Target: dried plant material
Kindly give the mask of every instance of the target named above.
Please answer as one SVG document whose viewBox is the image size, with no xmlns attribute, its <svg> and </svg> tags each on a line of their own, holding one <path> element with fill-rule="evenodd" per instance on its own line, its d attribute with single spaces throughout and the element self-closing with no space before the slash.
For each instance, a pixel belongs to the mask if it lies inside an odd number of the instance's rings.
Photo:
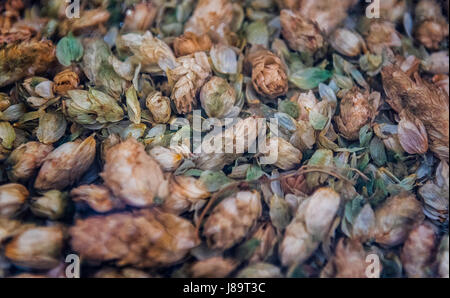
<svg viewBox="0 0 450 298">
<path fill-rule="evenodd" d="M 173 45 L 174 51 L 177 57 L 189 55 L 193 54 L 200 51 L 208 51 L 212 48 L 212 43 L 209 35 L 201 34 L 203 35 L 197 35 L 192 32 L 187 32 L 180 36 L 175 38 Z"/>
<path fill-rule="evenodd" d="M 34 183 L 34 187 L 41 190 L 58 189 L 62 189 L 72 184 L 82 176 L 86 170 L 90 167 L 94 160 L 96 143 L 94 137 L 90 136 L 83 141 L 79 140 L 66 143 L 58 147 L 49 154 L 46 157 Z"/>
<path fill-rule="evenodd" d="M 46 218 L 53 220 L 59 219 L 64 215 L 65 209 L 67 205 L 67 194 L 57 190 L 51 190 L 42 194 L 42 196 L 32 198 L 30 208 L 33 214 L 39 217 Z"/>
<path fill-rule="evenodd" d="M 273 99 L 279 96 L 286 94 L 288 90 L 288 81 L 286 72 L 280 58 L 271 52 L 262 48 L 259 48 L 250 53 L 247 58 L 251 65 L 252 73 L 252 80 L 253 86 L 258 93 Z"/>
<path fill-rule="evenodd" d="M 249 263 L 257 263 L 265 261 L 273 254 L 275 246 L 278 241 L 278 238 L 275 229 L 270 222 L 263 222 L 255 231 L 250 238 L 251 240 L 255 239 L 258 241 L 258 245 L 249 259 Z"/>
<path fill-rule="evenodd" d="M 112 192 L 117 197 L 127 204 L 133 206 L 141 207 L 153 205 L 156 197 L 163 199 L 167 196 L 168 184 L 159 165 L 151 156 L 147 154 L 143 145 L 139 143 L 133 138 L 130 138 L 125 141 L 110 148 L 106 153 L 106 157 L 104 169 L 101 175 L 104 180 L 105 184 Z M 128 179 L 123 179 L 123 177 L 128 177 Z"/>
<path fill-rule="evenodd" d="M 286 229 L 284 237 L 279 247 L 279 252 L 283 266 L 287 266 L 295 264 L 300 264 L 307 260 L 314 252 L 325 238 L 329 231 L 336 216 L 340 203 L 340 195 L 330 188 L 320 188 L 311 196 L 300 205 L 294 218 Z"/>
<path fill-rule="evenodd" d="M 37 227 L 27 229 L 14 237 L 5 247 L 5 256 L 12 262 L 17 265 L 34 269 L 50 269 L 55 267 L 59 264 L 63 245 L 63 238 L 64 236 L 62 227 L 58 226 L 54 226 L 52 227 Z"/>
<path fill-rule="evenodd" d="M 400 112 L 405 109 L 412 115 L 420 120 L 424 125 L 428 134 L 430 149 L 441 159 L 448 161 L 449 155 L 449 97 L 440 89 L 434 87 L 422 80 L 418 74 L 414 74 L 414 81 L 409 78 L 405 73 L 393 66 L 387 66 L 382 69 L 382 74 L 384 89 L 389 99 L 388 102 L 395 111 Z"/>
<path fill-rule="evenodd" d="M 198 261 L 193 264 L 189 269 L 190 274 L 194 278 L 223 278 L 227 276 L 237 267 L 238 263 L 237 261 L 231 259 L 227 259 L 220 257 L 215 257 L 207 259 Z"/>
<path fill-rule="evenodd" d="M 330 38 L 330 42 L 334 49 L 341 54 L 346 56 L 353 57 L 357 56 L 366 51 L 367 51 L 364 39 L 356 32 L 345 28 L 338 28 L 331 34 Z"/>
<path fill-rule="evenodd" d="M 380 1 L 380 14 L 382 18 L 392 22 L 398 22 L 404 15 L 407 10 L 407 1 L 403 0 L 383 0 L 385 1 Z"/>
<path fill-rule="evenodd" d="M 83 185 L 78 187 L 71 190 L 70 195 L 74 202 L 83 202 L 89 205 L 89 207 L 96 211 L 96 212 L 103 213 L 109 212 L 113 210 L 123 209 L 125 206 L 125 204 L 111 194 L 110 190 L 104 186 L 100 185 L 95 185 Z"/>
<path fill-rule="evenodd" d="M 15 183 L 11 183 L 9 184 L 5 184 L 0 186 L 0 217 L 11 217 L 15 215 L 21 209 L 25 202 L 25 201 L 29 195 L 28 191 L 23 185 Z"/>
<path fill-rule="evenodd" d="M 50 111 L 40 116 L 39 121 L 39 125 L 36 132 L 36 135 L 39 141 L 44 144 L 51 144 L 56 142 L 64 135 L 67 126 L 67 122 L 63 114 L 59 112 Z"/>
<path fill-rule="evenodd" d="M 299 165 L 302 159 L 302 155 L 301 151 L 296 148 L 291 144 L 285 140 L 281 138 L 277 137 L 273 137 L 268 140 L 267 151 L 269 155 L 274 152 L 278 152 L 277 159 L 274 165 L 279 168 L 285 170 L 292 170 L 295 166 Z"/>
<path fill-rule="evenodd" d="M 55 84 L 54 87 L 54 92 L 60 95 L 66 95 L 68 90 L 72 90 L 77 88 L 80 82 L 80 81 L 79 77 L 77 73 L 70 69 L 66 69 L 56 74 L 53 80 Z"/>
<path fill-rule="evenodd" d="M 8 177 L 13 181 L 27 181 L 35 172 L 42 164 L 47 156 L 53 149 L 53 145 L 46 145 L 39 142 L 31 141 L 21 145 L 13 151 L 7 159 L 6 163 L 10 168 L 8 172 Z"/>
<path fill-rule="evenodd" d="M 207 239 L 210 246 L 217 249 L 228 249 L 244 238 L 247 233 L 254 225 L 261 214 L 261 208 L 262 210 L 260 194 L 256 191 L 241 191 L 232 196 L 228 197 L 222 201 L 216 206 L 204 225 L 203 234 Z"/>
<path fill-rule="evenodd" d="M 169 186 L 169 190 L 170 194 L 166 198 L 163 203 L 162 208 L 164 211 L 176 214 L 181 214 L 185 212 L 190 210 L 194 205 L 200 201 L 208 198 L 210 194 L 206 188 L 201 182 L 201 181 L 193 177 L 185 176 L 172 176 Z"/>
<path fill-rule="evenodd" d="M 179 65 L 169 72 L 169 77 L 173 82 L 173 88 L 171 98 L 174 103 L 179 114 L 186 114 L 192 111 L 193 107 L 197 105 L 196 97 L 201 88 L 211 74 L 211 69 L 206 54 L 203 52 L 195 52 L 197 53 L 187 56 L 179 57 L 177 61 Z"/>
<path fill-rule="evenodd" d="M 422 211 L 422 206 L 415 196 L 409 193 L 404 192 L 398 195 L 389 197 L 382 206 L 375 210 L 376 223 L 373 232 L 373 236 L 376 242 L 382 245 L 389 247 L 399 245 L 405 241 L 409 232 L 413 229 L 415 225 L 420 223 L 424 220 L 424 215 Z"/>
<path fill-rule="evenodd" d="M 96 272 L 94 276 L 96 278 L 152 278 L 152 276 L 144 271 L 133 268 L 127 268 L 119 269 L 111 267 L 106 267 L 108 268 L 103 268 Z"/>
<path fill-rule="evenodd" d="M 192 16 L 185 25 L 184 32 L 192 32 L 199 36 L 207 34 L 215 41 L 226 41 L 226 35 L 229 31 L 233 17 L 233 7 L 231 1 L 227 0 L 200 0 L 197 4 Z"/>
<path fill-rule="evenodd" d="M 171 148 L 167 148 L 160 146 L 155 146 L 148 152 L 150 156 L 152 156 L 158 163 L 164 171 L 172 172 L 176 170 L 182 162 L 185 157 L 182 152 L 178 152 Z"/>
<path fill-rule="evenodd" d="M 440 277 L 443 278 L 449 278 L 449 238 L 448 234 L 444 235 L 441 241 L 438 254 L 437 256 L 438 266 L 438 272 Z"/>
<path fill-rule="evenodd" d="M 65 35 L 69 32 L 73 32 L 77 34 L 81 34 L 85 31 L 94 31 L 96 28 L 101 27 L 107 22 L 110 17 L 110 13 L 105 9 L 101 8 L 96 8 L 98 9 L 84 10 L 79 18 L 68 18 L 61 24 L 60 33 L 61 35 Z"/>
<path fill-rule="evenodd" d="M 444 92 L 449 96 L 450 92 L 449 81 L 449 77 L 450 76 L 441 74 L 442 75 L 437 75 L 433 76 L 432 80 L 435 85 L 437 86 Z"/>
<path fill-rule="evenodd" d="M 358 2 L 358 0 L 302 0 L 299 4 L 299 13 L 303 16 L 310 19 L 315 22 L 319 26 L 320 30 L 327 34 L 331 33 L 347 16 L 348 10 Z"/>
<path fill-rule="evenodd" d="M 154 21 L 158 11 L 158 8 L 154 5 L 152 1 L 144 1 L 136 4 L 125 12 L 125 18 L 123 26 L 123 29 L 131 31 L 135 30 L 144 31 L 150 28 L 150 27 Z"/>
<path fill-rule="evenodd" d="M 418 189 L 419 196 L 423 199 L 424 205 L 424 212 L 427 217 L 432 220 L 439 223 L 443 223 L 448 221 L 449 207 L 449 167 L 447 163 L 441 161 L 436 169 L 435 177 L 434 181 L 429 181 L 424 185 Z"/>
<path fill-rule="evenodd" d="M 219 77 L 213 76 L 208 82 L 204 84 L 200 92 L 200 99 L 202 107 L 210 118 L 222 118 L 226 116 L 234 105 L 236 100 L 235 90 L 230 86 L 226 80 Z"/>
<path fill-rule="evenodd" d="M 240 278 L 281 278 L 284 276 L 283 275 L 278 267 L 268 263 L 258 263 L 247 266 L 238 273 L 237 277 Z"/>
<path fill-rule="evenodd" d="M 335 118 L 339 132 L 346 138 L 350 140 L 357 140 L 359 137 L 359 132 L 362 127 L 370 122 L 375 117 L 376 107 L 369 100 L 370 95 L 368 91 L 362 92 L 355 87 L 346 93 L 340 103 L 340 115 Z"/>
<path fill-rule="evenodd" d="M 164 213 L 156 209 L 129 213 L 121 213 L 104 216 L 95 216 L 82 220 L 77 220 L 74 226 L 70 228 L 71 246 L 84 260 L 92 262 L 102 262 L 113 261 L 119 266 L 131 265 L 138 268 L 167 266 L 179 262 L 189 251 L 199 243 L 194 226 L 188 221 L 175 215 Z"/>
<path fill-rule="evenodd" d="M 366 258 L 369 253 L 367 253 L 361 243 L 357 241 L 353 241 L 341 238 L 338 243 L 336 249 L 334 256 L 329 262 L 325 270 L 321 272 L 321 277 L 325 277 L 330 278 L 330 277 L 341 278 L 368 278 L 366 273 L 367 267 Z"/>
<path fill-rule="evenodd" d="M 396 47 L 401 47 L 401 39 L 398 32 L 395 29 L 394 24 L 386 21 L 375 21 L 370 23 L 367 33 L 365 35 L 367 45 L 370 51 L 375 54 L 381 54 L 385 48 Z"/>
<path fill-rule="evenodd" d="M 422 278 L 429 277 L 429 272 L 430 274 L 434 255 L 434 251 L 437 244 L 437 237 L 435 229 L 429 222 L 425 222 L 418 226 L 411 231 L 403 247 L 401 255 L 402 263 L 407 276 L 413 278 Z"/>
<path fill-rule="evenodd" d="M 51 41 L 45 41 L 47 40 L 39 41 L 31 40 L 18 43 L 9 44 L 5 46 L 0 46 L 0 87 L 6 86 L 27 76 L 31 76 L 37 73 L 41 73 L 46 71 L 55 58 L 55 47 Z"/>
<path fill-rule="evenodd" d="M 422 0 L 415 6 L 415 14 L 418 24 L 415 30 L 415 35 L 418 40 L 424 45 L 428 48 L 433 49 L 438 49 L 439 43 L 445 39 L 449 34 L 449 25 L 446 20 L 442 13 L 441 5 L 437 1 L 433 0 Z"/>
<path fill-rule="evenodd" d="M 155 92 L 150 93 L 146 99 L 146 106 L 149 110 L 152 116 L 153 116 L 153 120 L 157 123 L 166 123 L 170 120 L 171 114 L 170 99 L 167 97 L 162 95 L 162 93 L 157 91 L 153 91 Z"/>
<path fill-rule="evenodd" d="M 428 137 L 425 128 L 423 124 L 419 119 L 408 116 L 404 110 L 400 115 L 401 119 L 398 125 L 398 135 L 399 141 L 402 147 L 407 153 L 412 154 L 425 154 L 428 150 Z"/>
<path fill-rule="evenodd" d="M 307 18 L 290 10 L 282 10 L 280 13 L 280 20 L 282 28 L 282 32 L 283 36 L 287 41 L 291 49 L 301 52 L 307 52 L 313 54 L 325 46 L 325 41 L 317 24 Z"/>
<path fill-rule="evenodd" d="M 448 74 L 449 72 L 449 55 L 447 51 L 441 51 L 433 53 L 431 55 L 426 58 L 423 62 L 423 66 L 425 70 L 433 74 Z"/>
</svg>

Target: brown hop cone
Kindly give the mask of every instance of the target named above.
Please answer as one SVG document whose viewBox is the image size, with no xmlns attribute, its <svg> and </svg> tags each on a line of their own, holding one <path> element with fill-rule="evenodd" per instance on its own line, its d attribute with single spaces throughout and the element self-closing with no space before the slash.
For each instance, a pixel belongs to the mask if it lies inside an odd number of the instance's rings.
<svg viewBox="0 0 450 298">
<path fill-rule="evenodd" d="M 51 41 L 43 40 L 41 41 L 31 40 L 23 42 L 10 44 L 4 46 L 0 46 L 0 87 L 6 86 L 27 76 L 32 76 L 36 73 L 40 73 L 48 70 L 49 66 L 55 59 L 55 46 Z"/>
<path fill-rule="evenodd" d="M 210 37 L 207 35 L 197 35 L 191 32 L 187 32 L 182 35 L 178 37 L 176 37 L 173 43 L 174 51 L 177 57 L 188 55 L 201 51 L 210 51 L 212 44 Z"/>
<path fill-rule="evenodd" d="M 30 227 L 13 238 L 5 247 L 5 256 L 13 263 L 17 265 L 35 269 L 51 269 L 55 267 L 59 264 L 62 250 L 64 237 L 63 228 L 60 226 L 52 226 L 50 227 Z"/>
<path fill-rule="evenodd" d="M 280 13 L 280 19 L 283 37 L 287 40 L 289 46 L 295 51 L 313 53 L 324 47 L 325 41 L 317 24 L 306 17 L 304 17 L 298 13 L 297 14 L 290 10 L 283 9 Z"/>
<path fill-rule="evenodd" d="M 6 163 L 9 167 L 8 176 L 11 181 L 25 181 L 29 179 L 34 173 L 42 164 L 44 160 L 47 156 L 53 149 L 53 145 L 48 145 L 37 142 L 31 141 L 17 147 L 11 154 L 6 161 Z"/>
<path fill-rule="evenodd" d="M 398 245 L 404 242 L 412 228 L 423 221 L 425 217 L 423 213 L 421 204 L 414 195 L 406 192 L 401 193 L 401 194 L 389 197 L 375 212 L 375 226 L 372 232 L 372 234 L 376 242 L 384 246 L 391 247 Z"/>
<path fill-rule="evenodd" d="M 179 114 L 186 114 L 191 112 L 193 108 L 197 103 L 196 96 L 200 89 L 211 74 L 211 69 L 206 54 L 203 52 L 196 52 L 194 54 L 177 58 L 179 65 L 175 68 L 169 71 L 169 78 L 173 83 L 171 98 L 174 103 Z"/>
<path fill-rule="evenodd" d="M 268 50 L 262 48 L 258 48 L 249 54 L 247 58 L 252 67 L 252 80 L 253 86 L 258 93 L 273 99 L 279 96 L 286 94 L 288 90 L 288 80 L 285 68 L 280 58 Z"/>
<path fill-rule="evenodd" d="M 424 222 L 424 223 L 414 228 L 410 233 L 402 249 L 401 258 L 404 270 L 409 278 L 423 278 L 430 277 L 431 272 L 430 268 L 432 264 L 437 243 L 436 229 L 430 222 Z"/>
<path fill-rule="evenodd" d="M 366 42 L 369 49 L 372 53 L 377 54 L 381 54 L 385 48 L 395 47 L 399 47 L 402 45 L 400 36 L 396 30 L 394 24 L 390 22 L 386 21 L 375 21 L 370 23 L 368 30 L 365 35 Z"/>
<path fill-rule="evenodd" d="M 382 71 L 382 76 L 384 89 L 389 99 L 387 101 L 396 112 L 400 113 L 404 108 L 410 114 L 421 121 L 424 125 L 428 134 L 430 149 L 440 158 L 446 161 L 449 159 L 449 97 L 443 90 L 432 85 L 422 80 L 418 73 L 414 74 L 414 81 L 407 76 L 403 71 L 393 66 L 385 66 Z"/>
<path fill-rule="evenodd" d="M 201 200 L 208 198 L 210 194 L 205 187 L 196 178 L 188 176 L 173 176 L 170 181 L 169 188 L 170 195 L 164 200 L 162 207 L 164 211 L 176 214 L 180 214 L 184 212 L 189 210 L 194 204 Z"/>
<path fill-rule="evenodd" d="M 278 238 L 274 226 L 268 221 L 262 223 L 255 231 L 251 236 L 250 239 L 257 239 L 259 242 L 258 248 L 255 250 L 249 260 L 250 263 L 255 263 L 262 262 L 272 255 L 275 246 L 278 241 Z"/>
<path fill-rule="evenodd" d="M 189 221 L 172 214 L 165 213 L 155 208 L 150 210 L 146 209 L 133 213 L 124 212 L 105 216 L 95 216 L 82 220 L 77 220 L 74 226 L 70 227 L 71 245 L 73 250 L 80 254 L 83 259 L 92 262 L 102 262 L 113 261 L 119 266 L 131 265 L 137 267 L 155 267 L 171 265 L 181 260 L 191 249 L 200 243 L 194 227 Z"/>
<path fill-rule="evenodd" d="M 78 187 L 71 190 L 70 194 L 74 202 L 85 202 L 90 207 L 97 212 L 102 213 L 124 208 L 124 203 L 117 198 L 112 195 L 108 188 L 104 186 L 100 185 L 83 185 Z"/>
<path fill-rule="evenodd" d="M 327 35 L 333 31 L 347 16 L 349 9 L 356 4 L 360 0 L 301 0 L 299 4 L 299 11 L 301 15 L 315 22 L 319 27 L 321 31 Z"/>
<path fill-rule="evenodd" d="M 261 214 L 262 208 L 260 194 L 256 191 L 241 191 L 232 196 L 227 198 L 222 201 L 213 209 L 212 213 L 207 220 L 204 225 L 203 235 L 207 238 L 208 243 L 212 248 L 225 250 L 231 247 L 238 242 L 242 240 L 254 225 Z"/>
<path fill-rule="evenodd" d="M 72 90 L 77 88 L 80 81 L 78 74 L 70 69 L 65 69 L 57 74 L 53 79 L 54 83 L 54 92 L 60 95 L 64 95 L 66 94 L 68 90 Z"/>
<path fill-rule="evenodd" d="M 149 206 L 153 204 L 156 197 L 163 199 L 167 194 L 167 182 L 159 165 L 151 156 L 147 154 L 143 145 L 131 137 L 124 142 L 118 144 L 110 148 L 106 153 L 106 157 L 104 169 L 100 175 L 104 180 L 105 185 L 112 191 L 114 195 L 129 205 L 139 207 Z"/>
<path fill-rule="evenodd" d="M 287 266 L 295 264 L 301 264 L 313 254 L 328 233 L 335 219 L 341 200 L 339 194 L 330 188 L 320 188 L 313 193 L 310 197 L 301 203 L 293 220 L 287 227 L 285 231 L 284 237 L 279 247 L 279 254 L 283 265 Z"/>
<path fill-rule="evenodd" d="M 228 33 L 230 29 L 229 28 L 233 19 L 233 6 L 230 0 L 199 0 L 191 17 L 187 22 L 185 26 L 185 32 L 192 32 L 199 36 L 207 34 L 215 41 L 222 41 L 226 42 L 226 33 Z"/>
<path fill-rule="evenodd" d="M 132 31 L 133 30 L 144 31 L 148 29 L 152 24 L 155 19 L 156 15 L 157 15 L 158 9 L 151 1 L 145 1 L 135 5 L 131 8 L 126 11 L 123 29 Z"/>
<path fill-rule="evenodd" d="M 17 183 L 10 183 L 8 184 L 4 184 L 0 186 L 0 217 L 7 217 L 7 218 L 15 216 L 17 212 L 21 209 L 29 195 L 29 193 L 25 186 Z"/>
<path fill-rule="evenodd" d="M 398 125 L 398 138 L 400 143 L 402 147 L 407 153 L 412 154 L 425 154 L 428 150 L 428 137 L 425 128 L 423 124 L 418 118 L 412 117 L 407 114 L 406 110 L 403 110 L 400 114 L 400 121 Z"/>
<path fill-rule="evenodd" d="M 354 87 L 344 95 L 340 103 L 340 115 L 335 117 L 336 124 L 339 131 L 347 140 L 357 140 L 359 137 L 359 132 L 361 128 L 372 120 L 375 115 L 375 109 L 369 99 L 370 95 L 367 90 L 363 93 L 356 87 Z"/>
<path fill-rule="evenodd" d="M 34 185 L 36 189 L 42 190 L 57 189 L 62 189 L 72 184 L 83 175 L 86 170 L 90 167 L 94 160 L 96 149 L 96 143 L 94 137 L 90 136 L 83 141 L 78 140 L 73 142 L 66 143 L 60 146 L 47 155 L 41 168 L 38 174 Z"/>
<path fill-rule="evenodd" d="M 430 49 L 438 49 L 440 42 L 444 40 L 449 34 L 449 26 L 441 11 L 442 4 L 437 1 L 433 0 L 421 0 L 416 6 L 415 13 L 417 24 L 415 31 L 415 37 L 424 45 Z"/>
<path fill-rule="evenodd" d="M 326 266 L 322 271 L 320 276 L 326 278 L 365 278 L 367 277 L 366 273 L 367 265 L 366 261 L 367 253 L 361 243 L 357 241 L 341 238 L 338 243 L 334 255 Z"/>
<path fill-rule="evenodd" d="M 221 257 L 213 257 L 203 260 L 197 261 L 190 267 L 189 272 L 193 278 L 224 278 L 228 276 L 239 264 L 236 260 L 228 259 Z"/>
</svg>

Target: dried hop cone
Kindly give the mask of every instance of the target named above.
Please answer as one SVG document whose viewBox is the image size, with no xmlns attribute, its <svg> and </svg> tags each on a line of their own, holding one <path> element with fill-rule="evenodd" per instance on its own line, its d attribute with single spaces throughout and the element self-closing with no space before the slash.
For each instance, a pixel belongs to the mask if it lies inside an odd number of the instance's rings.
<svg viewBox="0 0 450 298">
<path fill-rule="evenodd" d="M 382 54 L 383 49 L 393 47 L 399 47 L 402 45 L 400 36 L 398 32 L 397 32 L 393 23 L 386 21 L 375 21 L 370 24 L 368 30 L 365 36 L 368 48 L 372 53 L 377 54 Z"/>
<path fill-rule="evenodd" d="M 170 181 L 169 190 L 170 194 L 164 201 L 162 207 L 163 210 L 172 213 L 176 214 L 180 214 L 184 212 L 189 211 L 192 206 L 196 203 L 209 197 L 210 194 L 204 185 L 200 181 L 193 177 L 185 176 L 181 175 L 179 176 L 173 176 Z"/>
<path fill-rule="evenodd" d="M 53 80 L 54 82 L 54 92 L 60 95 L 66 95 L 67 91 L 71 90 L 76 89 L 80 81 L 79 77 L 77 73 L 70 69 L 66 69 L 56 74 L 56 75 Z"/>
<path fill-rule="evenodd" d="M 330 37 L 330 42 L 335 50 L 342 54 L 350 57 L 354 57 L 359 55 L 366 50 L 365 42 L 363 38 L 356 32 L 345 28 L 339 28 L 334 31 Z"/>
<path fill-rule="evenodd" d="M 155 267 L 171 265 L 181 260 L 191 249 L 200 243 L 194 227 L 189 221 L 175 215 L 162 212 L 156 208 L 149 210 L 143 210 L 133 213 L 120 213 L 104 216 L 95 216 L 82 220 L 77 220 L 74 226 L 70 228 L 71 244 L 73 250 L 79 253 L 84 260 L 98 262 L 114 261 L 118 266 L 131 265 L 138 267 Z"/>
<path fill-rule="evenodd" d="M 193 108 L 196 104 L 196 96 L 200 89 L 211 74 L 211 68 L 207 57 L 204 52 L 195 52 L 197 53 L 187 56 L 180 57 L 176 60 L 180 65 L 169 72 L 169 78 L 173 83 L 171 98 L 174 103 L 179 114 L 186 114 L 192 111 Z"/>
<path fill-rule="evenodd" d="M 83 175 L 86 170 L 90 167 L 94 160 L 96 149 L 96 143 L 94 137 L 90 136 L 83 141 L 79 140 L 72 142 L 68 142 L 63 144 L 47 155 L 41 168 L 38 174 L 34 185 L 36 189 L 44 190 L 55 189 L 62 189 L 72 184 Z"/>
<path fill-rule="evenodd" d="M 124 22 L 123 29 L 132 31 L 133 30 L 143 31 L 149 29 L 155 19 L 156 15 L 157 15 L 158 9 L 151 1 L 147 1 L 136 4 L 133 8 L 128 9 L 125 13 L 125 18 Z"/>
<path fill-rule="evenodd" d="M 198 261 L 189 268 L 189 272 L 193 278 L 224 278 L 228 276 L 239 264 L 236 260 L 230 259 L 226 259 L 222 257 L 214 257 Z"/>
<path fill-rule="evenodd" d="M 112 147 L 106 153 L 106 158 L 103 172 L 100 174 L 103 179 L 106 186 L 119 198 L 127 204 L 132 206 L 141 207 L 152 205 L 157 197 L 161 199 L 165 198 L 167 194 L 168 184 L 159 165 L 151 156 L 147 154 L 143 145 L 131 137 L 125 141 Z"/>
<path fill-rule="evenodd" d="M 340 115 L 335 117 L 336 124 L 339 131 L 343 136 L 349 140 L 357 140 L 359 137 L 359 132 L 361 128 L 372 120 L 375 115 L 374 107 L 369 100 L 370 95 L 368 91 L 362 92 L 356 87 L 354 87 L 345 94 L 340 103 Z"/>
<path fill-rule="evenodd" d="M 425 46 L 430 49 L 438 49 L 440 44 L 449 34 L 449 26 L 445 18 L 442 13 L 442 5 L 439 1 L 431 0 L 421 0 L 416 6 L 415 10 L 415 14 L 417 22 L 417 25 L 415 29 L 415 37 Z"/>
<path fill-rule="evenodd" d="M 234 89 L 225 79 L 218 77 L 213 76 L 202 88 L 200 94 L 200 99 L 202 107 L 210 118 L 223 118 L 231 109 L 234 106 L 236 98 L 236 94 Z"/>
<path fill-rule="evenodd" d="M 17 147 L 10 155 L 6 161 L 6 164 L 9 166 L 8 175 L 11 181 L 25 181 L 29 179 L 34 173 L 36 169 L 40 167 L 49 153 L 53 150 L 53 146 L 49 145 L 43 144 L 39 142 L 30 141 Z"/>
<path fill-rule="evenodd" d="M 449 159 L 449 97 L 442 89 L 435 86 L 424 81 L 418 74 L 414 74 L 414 81 L 405 73 L 397 67 L 388 65 L 382 71 L 383 87 L 389 99 L 387 101 L 393 109 L 399 113 L 404 109 L 410 114 L 421 121 L 424 125 L 427 131 L 430 148 L 438 157 L 446 161 Z"/>
<path fill-rule="evenodd" d="M 364 249 L 363 245 L 358 241 L 341 238 L 338 243 L 334 255 L 322 271 L 320 276 L 328 278 L 367 278 L 366 272 L 367 266 L 366 259 L 367 253 Z"/>
<path fill-rule="evenodd" d="M 27 229 L 16 236 L 5 246 L 5 256 L 13 263 L 17 265 L 35 269 L 51 269 L 55 267 L 59 264 L 63 245 L 64 232 L 61 226 L 53 226 L 51 227 L 34 227 Z"/>
<path fill-rule="evenodd" d="M 146 105 L 150 112 L 153 117 L 153 120 L 157 123 L 167 123 L 170 119 L 171 115 L 171 111 L 170 100 L 168 97 L 162 95 L 162 93 L 158 91 L 154 91 L 149 94 L 146 99 Z"/>
<path fill-rule="evenodd" d="M 398 138 L 400 143 L 402 147 L 407 153 L 412 154 L 425 154 L 428 150 L 428 138 L 426 130 L 422 122 L 418 118 L 412 117 L 404 110 L 400 114 L 400 121 L 398 125 Z"/>
<path fill-rule="evenodd" d="M 185 32 L 193 32 L 199 36 L 207 34 L 216 41 L 221 41 L 226 42 L 226 33 L 228 33 L 230 29 L 229 28 L 233 19 L 233 6 L 230 0 L 199 0 L 192 15 L 185 25 Z"/>
<path fill-rule="evenodd" d="M 178 37 L 176 37 L 173 43 L 174 51 L 177 57 L 189 55 L 201 51 L 209 51 L 212 46 L 211 38 L 207 35 L 197 35 L 192 32 L 187 32 L 182 35 Z"/>
<path fill-rule="evenodd" d="M 100 185 L 95 185 L 83 185 L 78 187 L 71 190 L 70 195 L 74 202 L 83 202 L 90 205 L 88 206 L 97 212 L 101 213 L 105 213 L 110 211 L 124 208 L 125 204 L 117 198 L 113 196 L 111 192 L 107 187 Z"/>
<path fill-rule="evenodd" d="M 290 10 L 283 9 L 280 13 L 280 19 L 283 37 L 286 39 L 290 48 L 296 51 L 303 52 L 307 52 L 313 54 L 325 46 L 325 41 L 317 24 L 304 17 L 298 13 L 297 14 Z"/>
<path fill-rule="evenodd" d="M 341 201 L 339 194 L 330 188 L 320 188 L 311 196 L 306 200 L 301 203 L 294 218 L 291 223 L 287 226 L 284 237 L 279 247 L 279 252 L 281 259 L 283 265 L 287 266 L 303 262 L 309 258 L 319 246 L 329 231 L 333 223 Z"/>
<path fill-rule="evenodd" d="M 373 237 L 377 243 L 388 247 L 392 247 L 400 244 L 404 242 L 412 228 L 417 224 L 423 222 L 424 216 L 421 204 L 414 195 L 406 192 L 387 198 L 385 202 L 379 208 L 375 210 L 375 226 L 372 232 Z"/>
<path fill-rule="evenodd" d="M 288 90 L 288 80 L 285 68 L 279 57 L 267 50 L 262 48 L 259 48 L 249 54 L 247 58 L 252 68 L 252 80 L 253 86 L 258 93 L 273 99 L 286 94 Z"/>
<path fill-rule="evenodd" d="M 0 217 L 11 217 L 15 215 L 21 209 L 29 195 L 28 191 L 23 185 L 15 183 L 5 184 L 0 186 Z"/>
<path fill-rule="evenodd" d="M 434 259 L 437 242 L 436 228 L 430 222 L 424 222 L 424 223 L 414 228 L 410 233 L 402 249 L 401 258 L 404 270 L 409 278 L 423 278 L 430 277 L 432 263 Z"/>
<path fill-rule="evenodd" d="M 254 225 L 261 214 L 262 208 L 260 194 L 256 191 L 241 191 L 232 196 L 225 199 L 216 206 L 207 220 L 204 225 L 203 235 L 207 238 L 208 244 L 213 248 L 225 250 L 231 247 L 238 242 L 242 240 Z"/>
</svg>

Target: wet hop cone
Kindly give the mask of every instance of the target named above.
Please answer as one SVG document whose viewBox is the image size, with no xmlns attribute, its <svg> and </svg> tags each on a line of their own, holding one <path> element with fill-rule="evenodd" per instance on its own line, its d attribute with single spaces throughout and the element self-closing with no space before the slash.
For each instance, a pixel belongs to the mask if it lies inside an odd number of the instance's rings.
<svg viewBox="0 0 450 298">
<path fill-rule="evenodd" d="M 120 213 L 104 216 L 95 216 L 82 220 L 78 220 L 69 231 L 71 238 L 71 247 L 85 260 L 91 262 L 115 262 L 118 266 L 131 265 L 139 268 L 168 266 L 178 262 L 188 253 L 190 249 L 198 245 L 199 241 L 194 226 L 188 221 L 175 215 L 162 212 L 156 208 L 149 210 L 143 210 L 133 213 Z"/>
</svg>

